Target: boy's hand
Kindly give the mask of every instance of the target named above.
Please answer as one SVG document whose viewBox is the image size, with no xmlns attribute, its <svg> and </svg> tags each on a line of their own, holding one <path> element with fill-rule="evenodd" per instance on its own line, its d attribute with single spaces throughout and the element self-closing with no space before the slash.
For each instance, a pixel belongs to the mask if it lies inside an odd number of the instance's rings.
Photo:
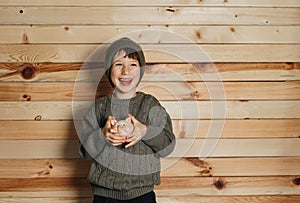
<svg viewBox="0 0 300 203">
<path fill-rule="evenodd" d="M 119 135 L 118 131 L 115 129 L 114 128 L 115 123 L 116 125 L 116 121 L 114 117 L 110 115 L 105 125 L 101 130 L 107 141 L 113 145 L 113 146 L 117 146 L 121 145 L 126 141 L 124 136 Z"/>
<path fill-rule="evenodd" d="M 128 148 L 134 145 L 140 141 L 144 136 L 145 135 L 147 130 L 147 126 L 143 124 L 139 121 L 133 116 L 130 114 L 128 114 L 129 117 L 132 121 L 135 127 L 135 128 L 131 135 L 127 136 L 125 141 L 127 144 L 126 143 L 125 148 Z"/>
</svg>

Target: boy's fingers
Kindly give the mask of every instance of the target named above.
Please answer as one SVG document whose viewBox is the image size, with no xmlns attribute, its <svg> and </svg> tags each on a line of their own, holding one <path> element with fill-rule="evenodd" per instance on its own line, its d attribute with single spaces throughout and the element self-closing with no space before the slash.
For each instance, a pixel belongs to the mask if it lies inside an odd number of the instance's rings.
<svg viewBox="0 0 300 203">
<path fill-rule="evenodd" d="M 124 143 L 119 143 L 117 144 L 112 144 L 114 147 L 122 145 Z"/>
<path fill-rule="evenodd" d="M 109 141 L 111 145 L 116 146 L 122 145 L 124 143 L 122 142 L 108 139 L 108 141 Z"/>
<path fill-rule="evenodd" d="M 108 119 L 107 122 L 105 124 L 104 128 L 108 129 L 111 128 L 111 123 Z"/>
<path fill-rule="evenodd" d="M 130 114 L 128 114 L 128 116 L 135 125 L 138 121 L 135 117 Z"/>
<path fill-rule="evenodd" d="M 111 139 L 116 140 L 124 140 L 125 142 L 125 138 L 126 137 L 122 136 L 115 134 L 110 133 L 109 136 Z"/>
<path fill-rule="evenodd" d="M 139 141 L 137 140 L 135 140 L 131 142 L 124 147 L 127 148 L 128 148 L 134 145 Z"/>
<path fill-rule="evenodd" d="M 140 141 L 140 137 L 138 137 L 132 136 L 134 137 L 127 138 L 126 141 L 128 144 L 124 147 L 126 148 L 130 147 L 134 145 Z"/>
<path fill-rule="evenodd" d="M 130 143 L 131 142 L 132 142 L 137 139 L 136 137 L 132 136 L 131 137 L 127 137 L 126 140 L 126 142 Z"/>
<path fill-rule="evenodd" d="M 126 141 L 124 140 L 119 140 L 109 137 L 107 139 L 113 146 L 117 146 L 122 144 Z"/>
<path fill-rule="evenodd" d="M 112 133 L 116 133 L 119 132 L 115 129 L 110 129 L 109 132 Z"/>
<path fill-rule="evenodd" d="M 116 121 L 114 117 L 113 116 L 109 116 L 106 123 L 106 126 L 109 128 L 114 125 L 115 125 Z"/>
</svg>

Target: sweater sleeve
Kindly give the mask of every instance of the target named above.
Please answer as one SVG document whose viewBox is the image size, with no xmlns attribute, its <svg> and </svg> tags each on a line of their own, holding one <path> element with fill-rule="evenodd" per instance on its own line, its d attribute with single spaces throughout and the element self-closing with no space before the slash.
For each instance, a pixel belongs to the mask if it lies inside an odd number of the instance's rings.
<svg viewBox="0 0 300 203">
<path fill-rule="evenodd" d="M 142 140 L 145 144 L 152 148 L 152 150 L 156 153 L 161 157 L 165 157 L 169 155 L 174 149 L 176 141 L 174 133 L 173 134 L 172 123 L 170 117 L 165 108 L 161 106 L 159 102 L 155 99 L 152 101 L 154 102 L 149 112 L 148 117 L 148 121 L 146 134 Z"/>
<path fill-rule="evenodd" d="M 104 148 L 107 143 L 103 136 L 98 123 L 95 111 L 95 104 L 93 104 L 86 115 L 83 119 L 82 124 L 82 131 L 80 136 L 79 153 L 79 154 L 82 158 L 90 160 L 97 156 L 102 152 Z"/>
</svg>

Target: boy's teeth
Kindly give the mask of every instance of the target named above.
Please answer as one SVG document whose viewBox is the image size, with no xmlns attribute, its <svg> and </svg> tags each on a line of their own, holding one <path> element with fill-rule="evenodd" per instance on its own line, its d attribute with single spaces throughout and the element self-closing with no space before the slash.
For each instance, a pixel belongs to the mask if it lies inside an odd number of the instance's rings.
<svg viewBox="0 0 300 203">
<path fill-rule="evenodd" d="M 130 79 L 128 78 L 121 78 L 120 81 L 125 81 L 123 82 L 130 81 Z"/>
</svg>

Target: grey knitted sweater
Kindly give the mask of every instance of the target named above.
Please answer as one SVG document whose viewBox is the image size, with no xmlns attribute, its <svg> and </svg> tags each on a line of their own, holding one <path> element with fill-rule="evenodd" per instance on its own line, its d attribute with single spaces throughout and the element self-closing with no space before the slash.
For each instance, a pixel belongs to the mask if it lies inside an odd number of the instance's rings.
<svg viewBox="0 0 300 203">
<path fill-rule="evenodd" d="M 175 144 L 175 137 L 173 133 L 171 120 L 169 115 L 156 98 L 151 95 L 140 92 L 133 98 L 120 100 L 112 95 L 109 95 L 96 100 L 83 120 L 82 133 L 80 136 L 80 148 L 79 153 L 82 158 L 95 160 L 92 164 L 88 178 L 91 184 L 94 194 L 122 200 L 126 200 L 134 198 L 152 191 L 154 186 L 160 184 L 160 157 L 164 157 L 168 155 L 173 151 Z M 136 119 L 147 126 L 147 131 L 143 139 L 133 146 L 126 149 L 122 146 L 114 147 L 106 141 L 100 130 L 105 124 L 109 116 L 113 115 L 118 120 L 127 118 L 128 113 L 132 114 Z"/>
</svg>

